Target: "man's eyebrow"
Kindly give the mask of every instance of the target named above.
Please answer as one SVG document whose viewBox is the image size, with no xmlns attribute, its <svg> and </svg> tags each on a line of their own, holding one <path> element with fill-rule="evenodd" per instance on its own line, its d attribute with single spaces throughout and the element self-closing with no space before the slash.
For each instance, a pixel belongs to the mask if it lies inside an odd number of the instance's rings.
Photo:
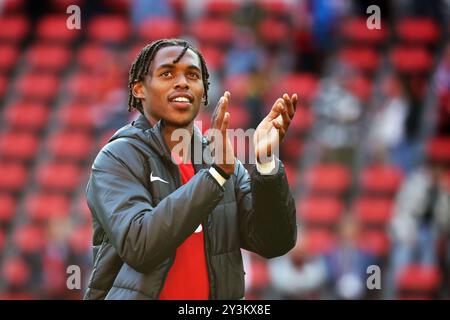
<svg viewBox="0 0 450 320">
<path fill-rule="evenodd" d="M 159 66 L 155 69 L 157 70 L 160 69 L 164 69 L 168 68 L 167 69 L 173 68 L 176 66 L 173 64 L 163 64 Z"/>
<path fill-rule="evenodd" d="M 175 64 L 165 63 L 167 64 L 163 64 L 157 67 L 156 70 L 163 69 L 171 69 L 175 68 Z M 194 69 L 200 71 L 202 70 L 197 66 L 195 65 L 190 65 L 186 68 L 190 69 Z"/>
<path fill-rule="evenodd" d="M 197 66 L 195 65 L 190 65 L 189 67 L 188 65 L 188 69 L 194 69 L 200 71 L 202 70 Z"/>
</svg>

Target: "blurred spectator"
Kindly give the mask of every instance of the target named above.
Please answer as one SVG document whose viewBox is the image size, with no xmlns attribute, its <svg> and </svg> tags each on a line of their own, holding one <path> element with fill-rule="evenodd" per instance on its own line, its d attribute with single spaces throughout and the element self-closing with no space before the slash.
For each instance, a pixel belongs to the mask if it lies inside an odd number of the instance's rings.
<svg viewBox="0 0 450 320">
<path fill-rule="evenodd" d="M 273 287 L 275 291 L 276 298 L 281 299 L 319 299 L 321 296 L 321 291 L 324 287 L 327 281 L 327 268 L 325 259 L 320 255 L 314 254 L 308 250 L 308 238 L 304 236 L 304 231 L 299 229 L 296 246 L 287 254 L 269 261 L 269 269 Z"/>
<path fill-rule="evenodd" d="M 42 255 L 43 275 L 41 287 L 45 293 L 48 299 L 63 299 L 68 290 L 66 284 L 66 269 L 67 265 L 71 264 L 69 260 L 70 256 L 70 249 L 68 243 L 68 238 L 73 227 L 71 221 L 67 218 L 53 218 L 48 221 L 47 234 L 48 240 Z"/>
<path fill-rule="evenodd" d="M 406 120 L 410 107 L 408 103 L 402 83 L 396 75 L 392 74 L 388 74 L 383 79 L 381 83 L 381 100 L 371 122 L 369 144 L 371 150 L 375 158 L 389 160 L 406 170 L 405 165 L 409 162 L 410 155 L 405 140 L 405 130 Z"/>
<path fill-rule="evenodd" d="M 168 1 L 164 0 L 154 0 L 150 1 L 144 0 L 131 0 L 131 8 L 130 12 L 131 16 L 131 21 L 135 28 L 139 27 L 139 25 L 147 19 L 152 17 L 156 17 L 160 18 L 165 17 L 174 17 L 174 13 Z"/>
<path fill-rule="evenodd" d="M 435 77 L 436 96 L 438 110 L 436 111 L 437 115 L 437 130 L 438 134 L 450 134 L 450 68 L 450 44 L 447 44 L 440 62 L 436 70 Z"/>
<path fill-rule="evenodd" d="M 92 109 L 95 115 L 96 119 L 97 128 L 104 131 L 117 129 L 126 124 L 130 115 L 124 106 L 126 105 L 127 93 L 123 90 L 125 83 L 126 76 L 125 75 L 127 71 L 123 66 L 120 59 L 116 56 L 106 61 L 102 61 L 94 72 L 96 76 L 103 80 L 99 89 L 98 99 Z"/>
<path fill-rule="evenodd" d="M 351 92 L 348 87 L 352 76 L 352 71 L 343 65 L 339 65 L 333 73 L 328 77 L 322 80 L 321 90 L 317 100 L 313 106 L 316 115 L 317 131 L 317 138 L 327 153 L 329 160 L 334 160 L 343 162 L 351 166 L 353 159 L 353 153 L 359 142 L 362 128 L 361 123 L 363 110 L 360 101 Z"/>
<path fill-rule="evenodd" d="M 344 0 L 336 0 L 332 1 L 322 0 L 309 1 L 311 8 L 313 28 L 313 32 L 316 46 L 319 50 L 325 51 L 331 51 L 336 44 L 335 40 L 337 39 L 336 35 L 337 29 L 336 27 L 339 23 L 341 17 L 350 10 L 349 2 Z"/>
<path fill-rule="evenodd" d="M 263 65 L 264 59 L 264 52 L 260 46 L 258 45 L 253 31 L 246 27 L 242 27 L 236 34 L 232 48 L 228 51 L 225 67 L 225 76 L 230 76 L 236 74 L 249 73 L 257 70 Z"/>
<path fill-rule="evenodd" d="M 341 299 L 362 299 L 366 298 L 366 289 L 367 267 L 371 265 L 380 265 L 374 256 L 359 249 L 357 243 L 358 226 L 350 214 L 343 218 L 339 227 L 340 243 L 338 247 L 328 256 L 329 269 L 331 274 L 331 280 L 334 285 L 334 298 Z"/>
<path fill-rule="evenodd" d="M 416 263 L 428 265 L 437 265 L 437 244 L 440 237 L 448 237 L 450 230 L 450 196 L 447 189 L 443 186 L 443 169 L 439 164 L 433 163 L 427 163 L 410 174 L 401 189 L 396 200 L 396 206 L 392 220 L 391 228 L 393 243 L 393 249 L 390 264 L 391 280 L 389 284 L 393 285 L 399 273 L 405 265 L 412 263 Z M 390 288 L 389 294 L 394 294 L 394 288 Z"/>
</svg>

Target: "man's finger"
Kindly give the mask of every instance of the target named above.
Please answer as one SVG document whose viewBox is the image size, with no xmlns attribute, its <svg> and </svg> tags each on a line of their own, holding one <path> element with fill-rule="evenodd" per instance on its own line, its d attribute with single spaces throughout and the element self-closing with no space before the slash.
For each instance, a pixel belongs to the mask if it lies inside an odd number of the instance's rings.
<svg viewBox="0 0 450 320">
<path fill-rule="evenodd" d="M 284 136 L 286 132 L 285 128 L 282 123 L 281 125 L 278 121 L 274 120 L 275 121 L 272 121 L 273 126 L 279 131 L 279 134 L 280 138 L 284 137 Z"/>
<path fill-rule="evenodd" d="M 292 103 L 291 99 L 288 94 L 285 93 L 283 96 L 283 98 L 289 117 L 292 118 L 293 116 L 295 111 Z"/>
<path fill-rule="evenodd" d="M 277 118 L 283 110 L 284 108 L 283 103 L 284 105 L 284 103 L 283 99 L 279 98 L 280 99 L 277 99 L 268 115 L 267 116 L 267 120 L 270 121 L 271 121 Z"/>
<path fill-rule="evenodd" d="M 285 109 L 285 111 L 281 113 L 282 118 L 283 122 L 283 126 L 286 130 L 289 127 L 291 120 L 290 114 L 289 116 L 287 109 L 286 111 Z"/>
<path fill-rule="evenodd" d="M 216 121 L 217 115 L 219 111 L 219 109 L 222 103 L 222 98 L 224 97 L 221 97 L 217 103 L 212 115 L 211 128 L 216 128 Z"/>
<path fill-rule="evenodd" d="M 213 127 L 213 128 L 220 129 L 222 125 L 224 115 L 226 111 L 228 106 L 229 96 L 229 92 L 225 92 L 224 96 L 221 97 L 219 101 L 219 105 L 217 109 L 217 112 L 214 118 Z"/>
<path fill-rule="evenodd" d="M 293 94 L 291 99 L 294 110 L 295 113 L 295 111 L 297 106 L 298 100 L 298 96 L 297 94 Z"/>
<path fill-rule="evenodd" d="M 221 130 L 223 134 L 225 134 L 229 124 L 230 116 L 229 112 L 225 112 L 222 123 L 220 130 Z"/>
</svg>

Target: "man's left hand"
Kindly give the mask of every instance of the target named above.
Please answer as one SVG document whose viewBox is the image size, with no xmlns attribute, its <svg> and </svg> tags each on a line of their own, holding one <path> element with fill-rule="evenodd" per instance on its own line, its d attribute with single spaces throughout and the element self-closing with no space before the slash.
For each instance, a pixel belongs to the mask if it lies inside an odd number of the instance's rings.
<svg viewBox="0 0 450 320">
<path fill-rule="evenodd" d="M 278 149 L 287 131 L 291 121 L 294 116 L 298 99 L 297 94 L 293 94 L 291 98 L 285 93 L 282 98 L 277 99 L 273 105 L 271 110 L 267 116 L 263 119 L 256 129 L 253 140 L 255 149 L 256 160 L 260 163 L 264 163 L 269 161 L 274 151 Z"/>
</svg>

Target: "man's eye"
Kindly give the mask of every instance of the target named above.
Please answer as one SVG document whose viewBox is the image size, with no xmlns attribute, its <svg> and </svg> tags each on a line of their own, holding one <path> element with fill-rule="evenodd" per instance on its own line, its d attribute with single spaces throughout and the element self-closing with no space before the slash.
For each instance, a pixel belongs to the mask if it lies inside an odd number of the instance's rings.
<svg viewBox="0 0 450 320">
<path fill-rule="evenodd" d="M 161 73 L 160 76 L 167 77 L 171 76 L 171 72 L 169 71 L 165 71 Z"/>
<path fill-rule="evenodd" d="M 190 77 L 194 79 L 200 79 L 200 78 L 199 74 L 198 74 L 194 72 L 191 72 L 187 75 Z"/>
</svg>

